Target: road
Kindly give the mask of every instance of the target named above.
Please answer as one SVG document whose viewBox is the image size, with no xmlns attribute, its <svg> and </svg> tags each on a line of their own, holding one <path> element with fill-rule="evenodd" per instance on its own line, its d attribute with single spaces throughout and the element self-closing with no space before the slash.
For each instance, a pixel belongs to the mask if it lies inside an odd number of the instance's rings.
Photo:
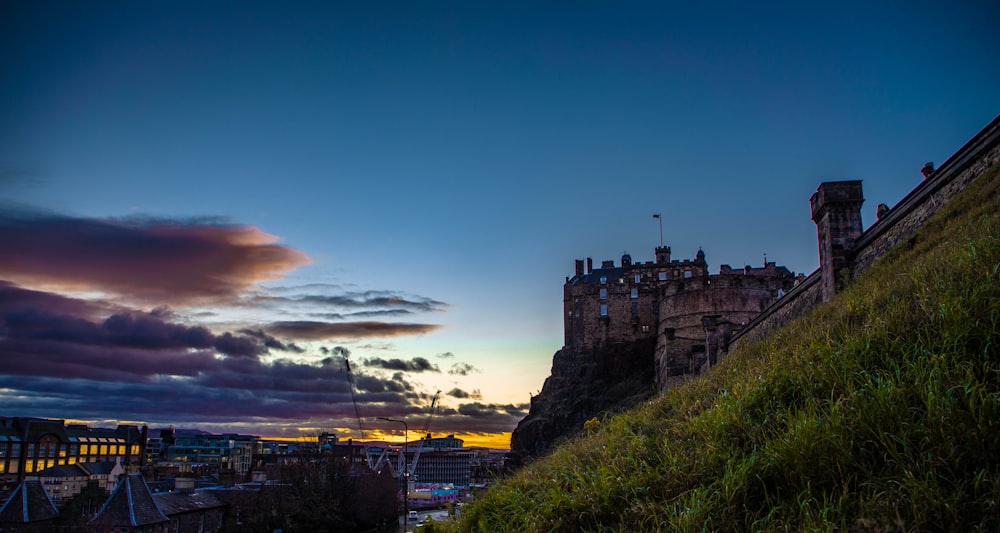
<svg viewBox="0 0 1000 533">
<path fill-rule="evenodd" d="M 406 520 L 406 531 L 412 531 L 416 530 L 418 525 L 423 523 L 429 517 L 436 521 L 444 521 L 449 519 L 447 509 L 431 509 L 429 510 L 425 510 L 417 511 L 418 520 Z M 401 515 L 400 519 L 402 522 L 405 517 Z"/>
</svg>

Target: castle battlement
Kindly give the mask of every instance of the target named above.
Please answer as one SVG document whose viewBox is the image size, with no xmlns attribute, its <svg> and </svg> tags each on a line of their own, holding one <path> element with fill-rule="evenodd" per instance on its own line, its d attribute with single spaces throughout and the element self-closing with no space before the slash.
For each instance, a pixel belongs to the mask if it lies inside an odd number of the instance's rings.
<svg viewBox="0 0 1000 533">
<path fill-rule="evenodd" d="M 611 343 L 666 338 L 666 331 L 671 330 L 672 341 L 677 341 L 669 351 L 672 359 L 664 363 L 672 376 L 680 367 L 691 368 L 691 358 L 706 351 L 705 333 L 701 324 L 705 317 L 713 317 L 713 324 L 736 324 L 735 329 L 794 286 L 795 278 L 789 270 L 772 262 L 758 268 L 746 267 L 737 271 L 724 264 L 718 274 L 710 274 L 705 253 L 699 249 L 693 259 L 672 259 L 670 247 L 655 247 L 656 261 L 633 262 L 629 254 L 624 254 L 619 263 L 606 259 L 595 269 L 592 259 L 577 260 L 575 275 L 567 278 L 564 288 L 564 328 L 566 348 L 580 350 L 603 346 Z M 686 342 L 696 336 L 701 343 Z"/>
</svg>

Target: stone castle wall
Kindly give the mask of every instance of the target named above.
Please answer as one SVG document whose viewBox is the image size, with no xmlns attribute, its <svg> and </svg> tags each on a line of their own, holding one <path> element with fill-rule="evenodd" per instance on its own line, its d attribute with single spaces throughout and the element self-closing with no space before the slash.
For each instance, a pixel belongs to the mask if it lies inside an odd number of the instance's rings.
<svg viewBox="0 0 1000 533">
<path fill-rule="evenodd" d="M 617 265 L 612 261 L 603 261 L 599 268 L 593 268 L 589 259 L 585 270 L 582 260 L 578 260 L 575 276 L 567 278 L 564 287 L 564 326 L 565 344 L 567 348 L 582 350 L 601 346 L 611 342 L 631 342 L 655 338 L 660 292 L 663 286 L 676 280 L 688 277 L 701 279 L 707 274 L 704 259 L 686 260 L 670 260 L 670 247 L 657 247 L 656 262 L 633 263 L 629 255 L 623 255 L 621 264 Z"/>
<path fill-rule="evenodd" d="M 909 239 L 924 222 L 928 219 L 946 202 L 952 198 L 1000 159 L 1000 116 L 951 157 L 910 193 L 896 204 L 862 235 L 856 245 L 857 249 L 854 259 L 854 276 L 868 268 L 891 248 Z"/>
<path fill-rule="evenodd" d="M 935 171 L 932 166 L 924 166 L 925 179 L 893 207 L 880 213 L 879 219 L 848 246 L 847 264 L 824 261 L 822 244 L 826 228 L 817 228 L 821 245 L 821 268 L 814 272 L 791 291 L 768 308 L 734 336 L 730 345 L 730 354 L 742 344 L 763 338 L 770 331 L 804 314 L 830 297 L 824 294 L 824 280 L 829 282 L 835 278 L 839 270 L 847 269 L 852 279 L 860 275 L 893 247 L 906 241 L 943 205 L 976 179 L 980 175 L 1000 160 L 1000 116 L 997 116 Z"/>
<path fill-rule="evenodd" d="M 776 268 L 773 262 L 763 269 L 733 270 L 723 267 L 724 274 L 676 282 L 662 289 L 659 307 L 658 341 L 656 347 L 656 359 L 659 385 L 661 389 L 673 383 L 673 377 L 690 373 L 704 364 L 715 363 L 719 349 L 725 349 L 731 336 L 741 329 L 776 299 L 777 295 L 793 288 L 794 276 L 785 268 Z M 718 330 L 720 340 L 713 343 L 708 330 Z"/>
</svg>

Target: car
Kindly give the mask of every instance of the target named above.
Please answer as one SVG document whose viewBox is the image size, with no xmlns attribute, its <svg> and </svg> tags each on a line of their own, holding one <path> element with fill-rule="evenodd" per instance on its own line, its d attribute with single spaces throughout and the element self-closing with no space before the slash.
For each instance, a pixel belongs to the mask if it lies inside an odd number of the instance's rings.
<svg viewBox="0 0 1000 533">
<path fill-rule="evenodd" d="M 408 515 L 408 519 L 411 520 L 418 520 L 418 515 L 416 511 L 409 511 Z"/>
</svg>

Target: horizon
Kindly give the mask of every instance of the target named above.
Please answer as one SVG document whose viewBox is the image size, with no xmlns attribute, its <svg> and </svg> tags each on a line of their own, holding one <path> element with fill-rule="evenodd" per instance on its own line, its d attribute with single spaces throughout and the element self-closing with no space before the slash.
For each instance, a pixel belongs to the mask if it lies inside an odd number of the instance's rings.
<svg viewBox="0 0 1000 533">
<path fill-rule="evenodd" d="M 989 26 L 1000 6 L 977 0 L 958 7 L 919 2 L 904 9 L 848 2 L 832 7 L 793 4 L 678 6 L 643 1 L 627 6 L 551 2 L 534 5 L 408 4 L 203 5 L 193 2 L 7 3 L 0 7 L 0 77 L 15 81 L 0 88 L 0 391 L 6 415 L 97 421 L 140 420 L 149 427 L 175 425 L 217 433 L 303 435 L 330 432 L 343 439 L 403 433 L 377 416 L 406 419 L 412 427 L 504 448 L 550 371 L 553 354 L 563 346 L 562 285 L 576 259 L 649 261 L 661 239 L 681 259 L 704 249 L 711 271 L 768 261 L 808 275 L 818 266 L 815 226 L 809 218 L 808 199 L 822 181 L 863 179 L 865 228 L 874 220 L 877 203 L 893 205 L 919 183 L 924 162 L 942 163 L 997 114 L 996 94 L 1000 49 Z"/>
</svg>

